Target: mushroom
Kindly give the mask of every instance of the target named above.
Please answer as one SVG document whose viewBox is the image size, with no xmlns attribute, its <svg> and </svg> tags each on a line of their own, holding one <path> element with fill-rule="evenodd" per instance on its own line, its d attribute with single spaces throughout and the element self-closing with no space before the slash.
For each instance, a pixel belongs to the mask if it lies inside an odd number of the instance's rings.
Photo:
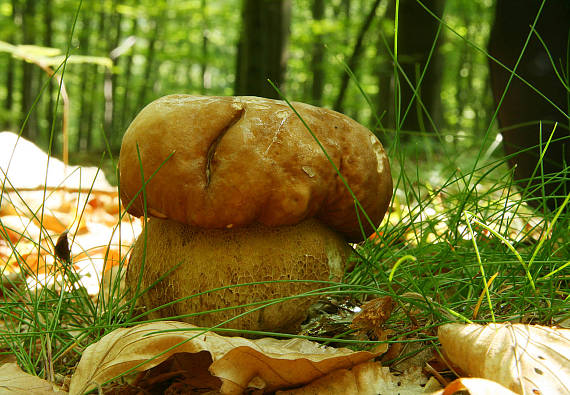
<svg viewBox="0 0 570 395">
<path fill-rule="evenodd" d="M 291 108 L 286 102 L 255 97 L 213 97 L 182 95 L 170 95 L 150 103 L 136 116 L 123 137 L 119 162 L 121 199 L 130 214 L 137 216 L 150 215 L 145 230 L 135 243 L 127 270 L 126 282 L 131 291 L 150 289 L 139 297 L 138 303 L 151 310 L 169 304 L 151 313 L 151 317 L 170 317 L 251 304 L 247 307 L 187 316 L 183 320 L 207 327 L 219 324 L 247 310 L 255 310 L 229 322 L 226 326 L 238 329 L 281 331 L 294 331 L 305 317 L 313 298 L 293 298 L 326 285 L 317 281 L 340 280 L 351 251 L 347 241 L 357 242 L 372 231 L 384 216 L 392 195 L 392 184 L 388 159 L 380 142 L 368 129 L 343 114 L 294 101 Z M 372 223 L 355 210 L 355 201 L 345 181 Z M 287 299 L 257 310 L 257 303 L 280 298 Z M 314 280 L 265 282 L 273 280 Z M 263 282 L 253 285 L 237 284 Z"/>
</svg>

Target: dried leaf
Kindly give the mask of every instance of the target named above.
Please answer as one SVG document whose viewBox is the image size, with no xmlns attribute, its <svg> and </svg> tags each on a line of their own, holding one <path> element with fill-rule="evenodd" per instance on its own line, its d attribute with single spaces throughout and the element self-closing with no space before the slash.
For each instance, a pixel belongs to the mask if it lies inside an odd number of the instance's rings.
<svg viewBox="0 0 570 395">
<path fill-rule="evenodd" d="M 64 394 L 64 392 L 57 390 L 56 386 L 51 383 L 36 376 L 23 372 L 16 363 L 7 363 L 0 366 L 0 393 L 4 394 L 23 395 L 28 395 L 32 394 L 37 395 L 41 395 Z"/>
<path fill-rule="evenodd" d="M 378 339 L 383 338 L 383 324 L 390 316 L 395 305 L 391 297 L 386 295 L 385 297 L 373 299 L 362 306 L 360 312 L 354 316 L 351 326 L 353 328 L 371 334 L 373 338 Z"/>
<path fill-rule="evenodd" d="M 171 392 L 174 393 L 192 393 L 190 390 L 201 393 L 208 391 L 217 391 L 221 386 L 221 380 L 213 376 L 209 373 L 208 368 L 212 362 L 211 356 L 206 350 L 198 353 L 178 353 L 173 355 L 159 365 L 140 374 L 130 387 L 139 390 L 143 393 L 167 393 L 168 390 L 175 391 L 186 389 L 189 391 L 181 392 Z"/>
<path fill-rule="evenodd" d="M 423 394 L 427 391 L 424 386 L 427 380 L 421 373 L 420 369 L 410 371 L 403 375 L 397 376 L 390 373 L 389 368 L 383 366 L 378 362 L 364 362 L 350 369 L 342 369 L 336 370 L 323 377 L 322 377 L 303 387 L 287 391 L 279 391 L 278 394 L 283 395 L 335 394 L 354 395 L 398 394 L 402 395 Z"/>
<path fill-rule="evenodd" d="M 438 333 L 439 338 L 449 359 L 470 376 L 480 377 L 492 380 L 517 393 L 544 394 L 570 393 L 570 330 L 528 325 L 504 323 L 483 326 L 475 324 L 466 325 L 456 324 L 449 324 L 441 326 Z"/>
<path fill-rule="evenodd" d="M 0 229 L 5 229 L 11 242 L 16 243 L 27 239 L 38 240 L 41 233 L 41 229 L 33 223 L 30 219 L 15 215 L 10 215 L 1 217 L 2 224 Z M 4 235 L 4 231 L 0 233 Z"/>
<path fill-rule="evenodd" d="M 41 223 L 39 218 L 34 217 L 33 220 L 36 225 L 56 233 L 62 233 L 66 230 L 66 226 L 63 220 L 52 214 L 44 213 L 41 219 Z M 60 217 L 70 217 L 61 213 L 60 213 Z M 65 222 L 70 223 L 69 218 L 65 218 Z"/>
<path fill-rule="evenodd" d="M 80 394 L 121 374 L 132 368 L 138 371 L 148 370 L 160 364 L 173 354 L 184 352 L 190 353 L 209 352 L 214 362 L 209 369 L 212 374 L 222 380 L 221 393 L 241 393 L 247 388 L 261 388 L 266 391 L 303 385 L 336 369 L 346 369 L 373 358 L 375 354 L 368 352 L 354 352 L 347 349 L 334 349 L 301 339 L 284 340 L 266 339 L 250 340 L 238 337 L 226 337 L 210 332 L 199 333 L 193 325 L 172 321 L 141 324 L 131 328 L 120 328 L 108 334 L 85 350 L 70 383 L 70 394 Z M 170 330 L 170 332 L 156 332 Z"/>
<path fill-rule="evenodd" d="M 458 393 L 466 392 L 473 395 L 485 394 L 502 395 L 515 395 L 516 393 L 493 381 L 480 378 L 460 378 L 455 380 L 446 386 L 446 388 L 432 395 L 452 395 Z"/>
</svg>

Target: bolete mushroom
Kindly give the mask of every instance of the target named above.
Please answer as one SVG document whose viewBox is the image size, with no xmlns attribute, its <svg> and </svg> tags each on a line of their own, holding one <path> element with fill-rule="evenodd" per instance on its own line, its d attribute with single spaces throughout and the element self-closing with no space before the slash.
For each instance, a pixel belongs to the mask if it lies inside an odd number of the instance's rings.
<svg viewBox="0 0 570 395">
<path fill-rule="evenodd" d="M 342 180 L 346 182 L 372 222 L 377 225 L 383 217 L 392 195 L 392 184 L 388 159 L 380 142 L 368 129 L 340 113 L 298 102 L 291 103 L 299 116 L 285 102 L 254 97 L 212 97 L 181 95 L 170 95 L 150 103 L 135 118 L 123 137 L 119 163 L 122 202 L 134 216 L 143 216 L 145 209 L 150 217 L 145 230 L 135 244 L 127 270 L 126 281 L 131 290 L 151 288 L 138 299 L 140 304 L 152 309 L 180 299 L 185 299 L 153 312 L 150 317 L 169 317 L 294 296 L 324 286 L 318 282 L 282 281 L 226 288 L 208 293 L 203 292 L 239 284 L 272 280 L 325 280 L 341 278 L 350 249 L 346 241 L 357 241 L 374 229 L 361 213 L 357 215 L 354 199 Z M 230 322 L 227 326 L 239 329 L 282 331 L 294 330 L 305 317 L 312 298 L 293 298 L 254 311 Z M 211 327 L 256 306 L 185 317 L 185 321 Z M 176 265 L 180 265 L 160 282 L 156 282 Z"/>
</svg>

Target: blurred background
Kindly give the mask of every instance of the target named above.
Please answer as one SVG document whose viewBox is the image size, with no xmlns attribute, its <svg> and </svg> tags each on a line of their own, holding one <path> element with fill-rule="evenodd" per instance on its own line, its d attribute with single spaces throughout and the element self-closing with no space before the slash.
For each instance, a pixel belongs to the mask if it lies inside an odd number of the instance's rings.
<svg viewBox="0 0 570 395">
<path fill-rule="evenodd" d="M 54 154 L 61 154 L 62 99 L 54 121 L 59 81 L 50 81 L 46 66 L 63 74 L 69 102 L 69 129 L 70 152 L 99 152 L 106 147 L 103 132 L 114 152 L 118 150 L 125 129 L 140 109 L 155 98 L 172 93 L 279 97 L 265 79 L 273 80 L 289 99 L 332 108 L 346 113 L 372 129 L 394 129 L 394 24 L 395 2 L 384 0 L 310 0 L 140 1 L 84 0 L 81 4 L 76 0 L 0 0 L 0 9 L 0 124 L 4 130 L 18 131 L 32 106 L 23 135 L 46 148 L 53 121 L 56 139 Z M 487 57 L 475 48 L 485 49 L 494 13 L 494 2 L 490 0 L 473 0 L 446 2 L 440 0 L 427 2 L 434 15 L 430 14 L 413 0 L 400 1 L 399 46 L 398 60 L 403 70 L 412 79 L 423 72 L 430 54 L 429 65 L 423 78 L 421 99 L 438 130 L 446 136 L 446 141 L 484 133 L 494 107 L 489 84 Z M 402 129 L 418 132 L 432 128 L 424 110 L 418 118 L 415 104 Z M 456 32 L 440 26 L 435 16 L 442 17 Z M 69 46 L 69 56 L 65 71 L 61 65 Z M 404 91 L 401 101 L 404 109 L 410 99 Z M 347 67 L 351 70 L 359 84 L 351 80 Z"/>
<path fill-rule="evenodd" d="M 536 145 L 549 137 L 554 120 L 561 123 L 553 140 L 560 147 L 568 140 L 569 108 L 568 72 L 569 2 L 565 0 L 477 0 L 435 1 L 395 0 L 189 0 L 185 1 L 163 0 L 0 0 L 0 125 L 3 130 L 23 131 L 23 136 L 46 149 L 53 135 L 52 153 L 82 163 L 99 160 L 102 149 L 117 155 L 124 131 L 140 109 L 155 98 L 172 93 L 280 97 L 266 79 L 271 79 L 290 100 L 302 101 L 344 112 L 370 128 L 389 146 L 421 145 L 424 151 L 435 152 L 445 144 L 453 151 L 460 147 L 476 146 L 480 153 L 503 155 L 500 128 L 515 130 L 514 141 L 521 141 L 524 134 L 532 137 L 507 152 L 511 153 L 535 147 L 533 169 L 541 152 Z M 554 172 L 568 167 L 568 151 L 564 147 L 554 153 Z M 510 74 L 501 64 L 517 70 L 523 80 Z M 539 121 L 548 123 L 548 129 L 540 136 Z M 515 126 L 531 122 L 532 127 L 525 131 Z M 496 68 L 495 78 L 490 78 L 490 63 Z M 503 96 L 506 86 L 517 94 Z M 59 91 L 62 74 L 65 90 Z M 493 31 L 495 45 L 488 44 Z M 546 110 L 530 111 L 546 105 Z M 487 47 L 496 61 L 491 62 Z"/>
</svg>

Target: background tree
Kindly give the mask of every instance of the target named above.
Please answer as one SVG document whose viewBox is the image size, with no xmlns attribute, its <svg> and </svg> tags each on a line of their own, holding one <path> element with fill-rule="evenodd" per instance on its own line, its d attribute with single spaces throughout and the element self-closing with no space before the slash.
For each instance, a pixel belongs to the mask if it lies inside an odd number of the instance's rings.
<svg viewBox="0 0 570 395">
<path fill-rule="evenodd" d="M 361 57 L 361 53 L 363 49 L 364 40 L 365 36 L 373 21 L 376 15 L 376 12 L 382 0 L 374 0 L 369 12 L 367 14 L 358 33 L 351 55 L 348 61 L 347 66 L 353 73 L 358 66 L 359 61 Z M 343 104 L 349 80 L 349 75 L 346 71 L 342 73 L 339 92 L 335 101 L 334 108 L 336 111 L 343 112 Z"/>
<path fill-rule="evenodd" d="M 31 44 L 35 47 L 17 47 L 22 53 L 49 58 L 52 67 L 57 70 L 69 45 L 71 57 L 66 66 L 64 79 L 71 103 L 69 125 L 73 159 L 84 160 L 89 157 L 97 163 L 109 137 L 111 153 L 118 154 L 122 134 L 141 108 L 155 98 L 172 93 L 220 95 L 247 94 L 276 97 L 276 93 L 266 80 L 270 78 L 285 90 L 288 98 L 308 102 L 339 109 L 378 132 L 393 135 L 395 117 L 393 45 L 395 0 L 234 0 L 216 1 L 194 0 L 179 2 L 168 0 L 84 0 L 70 41 L 70 35 L 78 3 L 73 0 L 35 2 L 25 18 L 37 32 L 24 41 L 24 10 L 28 0 L 0 0 L 0 69 L 7 71 L 0 74 L 0 118 L 8 129 L 16 131 L 34 101 L 39 98 L 33 114 L 39 122 L 28 123 L 35 142 L 46 149 L 51 127 L 50 114 L 57 96 L 57 84 L 52 82 L 53 94 L 41 89 L 48 77 L 37 66 L 24 61 L 5 48 L 5 44 Z M 447 28 L 443 27 L 435 49 L 443 67 L 437 66 L 432 55 L 420 87 L 422 102 L 441 133 L 450 144 L 463 143 L 486 127 L 493 105 L 488 82 L 488 65 L 484 53 L 473 49 L 473 45 L 484 49 L 492 21 L 494 0 L 446 2 L 444 21 L 462 37 L 458 37 Z M 399 62 L 415 86 L 416 71 L 425 67 L 425 51 L 430 52 L 434 38 L 426 39 L 413 63 L 406 48 L 438 27 L 437 20 L 415 1 L 401 0 L 399 18 Z M 405 121 L 416 121 L 419 107 L 424 125 L 430 126 L 425 112 L 414 100 Z M 61 119 L 56 119 L 54 153 L 58 156 L 61 145 Z M 425 22 L 407 22 L 411 5 L 425 18 Z M 439 70 L 442 79 L 434 84 L 435 98 L 427 92 L 432 74 Z M 411 99 L 403 96 L 400 105 L 402 115 Z M 31 81 L 23 76 L 25 67 L 36 73 Z M 418 125 L 402 124 L 403 129 L 422 130 Z M 403 89 L 409 86 L 400 73 L 399 86 Z M 436 2 L 421 2 L 435 12 Z M 415 29 L 407 40 L 408 24 Z M 441 99 L 441 112 L 433 104 Z M 353 78 L 346 72 L 345 65 L 349 65 Z"/>
<path fill-rule="evenodd" d="M 284 79 L 287 59 L 287 45 L 289 32 L 291 5 L 290 0 L 244 0 L 242 8 L 242 27 L 240 39 L 238 45 L 237 66 L 235 84 L 235 95 L 252 95 L 273 98 L 279 98 L 278 94 L 267 81 L 268 78 L 280 88 Z"/>
<path fill-rule="evenodd" d="M 325 66 L 324 62 L 325 48 L 323 41 L 323 36 L 321 24 L 325 15 L 325 5 L 324 0 L 313 0 L 311 7 L 312 17 L 316 25 L 315 31 L 316 30 L 313 44 L 311 62 L 312 83 L 311 94 L 312 103 L 316 105 L 321 105 L 324 88 L 325 74 Z"/>
<path fill-rule="evenodd" d="M 398 62 L 401 67 L 397 87 L 399 91 L 399 104 L 400 108 L 396 120 L 399 124 L 399 128 L 406 131 L 434 131 L 429 117 L 438 125 L 441 118 L 441 102 L 440 98 L 442 66 L 439 51 L 442 36 L 439 21 L 435 18 L 415 0 L 401 0 L 400 5 L 398 27 Z M 445 3 L 443 0 L 435 0 L 425 3 L 431 12 L 440 18 L 442 17 Z"/>
<path fill-rule="evenodd" d="M 544 2 L 544 8 L 540 2 L 530 1 L 498 0 L 489 45 L 489 52 L 498 61 L 490 61 L 491 82 L 495 103 L 499 106 L 498 115 L 507 154 L 511 155 L 510 163 L 515 169 L 515 177 L 525 184 L 531 182 L 536 187 L 532 196 L 539 197 L 544 193 L 553 197 L 547 201 L 553 210 L 560 205 L 570 190 L 570 183 L 566 168 L 570 162 L 570 119 L 569 115 L 570 107 L 570 2 L 557 0 Z M 554 122 L 558 122 L 552 141 L 545 153 L 540 167 L 539 160 L 554 129 Z M 512 78 L 511 73 L 498 62 L 513 70 L 533 87 L 528 86 L 517 77 Z M 541 182 L 541 173 L 557 176 L 546 183 Z"/>
<path fill-rule="evenodd" d="M 36 33 L 37 27 L 35 19 L 36 13 L 36 2 L 33 0 L 24 0 L 23 3 L 17 5 L 16 10 L 19 10 L 22 23 L 22 42 L 28 45 L 32 45 L 36 43 Z M 34 101 L 35 93 L 37 89 L 36 81 L 38 75 L 38 71 L 34 65 L 24 61 L 22 68 L 22 105 L 24 109 L 31 109 Z M 23 131 L 25 136 L 31 139 L 38 139 L 37 126 L 37 110 L 31 112 Z M 23 112 L 20 121 L 22 125 L 27 114 Z"/>
</svg>

